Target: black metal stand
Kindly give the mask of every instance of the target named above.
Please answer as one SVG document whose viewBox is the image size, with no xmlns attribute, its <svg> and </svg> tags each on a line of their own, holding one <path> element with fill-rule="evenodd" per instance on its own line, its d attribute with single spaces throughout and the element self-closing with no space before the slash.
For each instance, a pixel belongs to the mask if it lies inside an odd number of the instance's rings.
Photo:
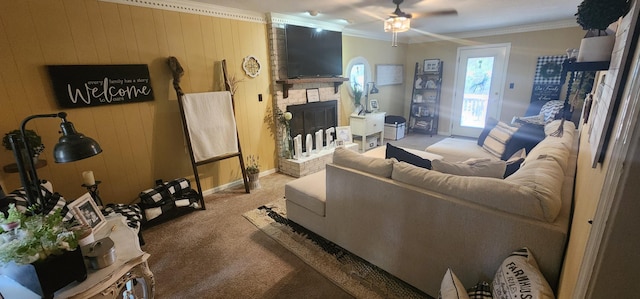
<svg viewBox="0 0 640 299">
<path fill-rule="evenodd" d="M 87 188 L 91 196 L 96 203 L 100 208 L 103 208 L 104 207 L 101 199 L 99 196 L 98 185 L 102 182 L 100 181 L 95 181 L 95 183 L 94 185 L 90 185 L 82 184 L 83 187 Z"/>
</svg>

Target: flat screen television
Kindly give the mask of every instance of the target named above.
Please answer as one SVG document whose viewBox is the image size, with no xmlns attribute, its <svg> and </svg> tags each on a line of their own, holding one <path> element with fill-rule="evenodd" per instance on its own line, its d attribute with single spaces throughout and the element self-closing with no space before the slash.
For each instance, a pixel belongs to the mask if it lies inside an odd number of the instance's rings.
<svg viewBox="0 0 640 299">
<path fill-rule="evenodd" d="M 288 78 L 329 77 L 337 77 L 342 76 L 342 36 L 341 32 L 325 30 L 293 25 L 286 25 L 285 30 L 285 36 L 287 56 L 287 66 Z"/>
</svg>

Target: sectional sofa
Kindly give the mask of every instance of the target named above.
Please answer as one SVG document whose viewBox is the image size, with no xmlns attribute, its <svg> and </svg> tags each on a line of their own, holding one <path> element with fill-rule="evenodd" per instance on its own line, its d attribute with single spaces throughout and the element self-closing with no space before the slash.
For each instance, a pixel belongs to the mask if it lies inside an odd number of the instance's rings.
<svg viewBox="0 0 640 299">
<path fill-rule="evenodd" d="M 504 258 L 513 251 L 526 246 L 531 250 L 542 272 L 554 290 L 557 286 L 568 236 L 577 150 L 576 130 L 572 122 L 561 123 L 558 119 L 545 126 L 546 137 L 528 153 L 519 169 L 506 179 L 456 175 L 430 170 L 383 156 L 373 157 L 342 149 L 335 150 L 332 164 L 327 165 L 326 170 L 292 181 L 285 186 L 285 193 L 288 218 L 405 281 L 432 296 L 437 297 L 443 274 L 450 268 L 456 273 L 464 285 L 473 285 L 480 281 L 491 281 Z M 468 158 L 473 158 L 478 145 L 470 142 Z M 428 159 L 445 159 L 447 157 L 426 153 L 422 155 Z M 563 133 L 561 137 L 550 136 L 562 123 Z"/>
</svg>

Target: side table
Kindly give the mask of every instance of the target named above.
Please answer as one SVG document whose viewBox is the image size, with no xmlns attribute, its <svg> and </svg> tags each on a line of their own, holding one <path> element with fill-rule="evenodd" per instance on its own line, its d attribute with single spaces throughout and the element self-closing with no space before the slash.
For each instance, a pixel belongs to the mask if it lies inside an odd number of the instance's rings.
<svg viewBox="0 0 640 299">
<path fill-rule="evenodd" d="M 361 151 L 365 152 L 367 148 L 368 150 L 367 137 L 373 135 L 378 135 L 379 139 L 377 144 L 380 145 L 384 142 L 384 126 L 385 112 L 376 112 L 372 113 L 368 113 L 363 115 L 350 115 L 350 123 L 351 131 L 352 135 L 357 136 L 362 139 L 361 147 Z"/>
<path fill-rule="evenodd" d="M 111 266 L 96 270 L 88 268 L 87 272 L 88 276 L 86 280 L 80 283 L 75 282 L 56 292 L 54 298 L 154 298 L 155 282 L 153 275 L 148 266 L 147 260 L 151 255 L 141 250 L 136 232 L 126 224 L 124 216 L 117 214 L 107 217 L 107 223 L 95 233 L 95 239 L 99 240 L 108 236 L 115 242 L 116 260 Z"/>
</svg>

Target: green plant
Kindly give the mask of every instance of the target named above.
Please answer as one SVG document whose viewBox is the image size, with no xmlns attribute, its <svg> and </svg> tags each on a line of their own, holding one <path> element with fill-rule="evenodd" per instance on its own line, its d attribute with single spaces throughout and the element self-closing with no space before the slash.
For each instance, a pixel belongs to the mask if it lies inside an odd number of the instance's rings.
<svg viewBox="0 0 640 299">
<path fill-rule="evenodd" d="M 587 36 L 598 36 L 607 35 L 606 32 L 607 27 L 628 12 L 630 7 L 630 1 L 626 0 L 610 0 L 606 1 L 598 0 L 584 0 L 578 7 L 577 13 L 575 15 L 577 18 L 577 22 L 584 30 L 588 30 Z"/>
<path fill-rule="evenodd" d="M 52 255 L 57 255 L 61 254 L 65 251 L 73 251 L 78 245 L 75 234 L 69 228 L 70 224 L 64 223 L 60 208 L 53 213 L 48 215 L 34 214 L 24 214 L 17 209 L 13 203 L 9 208 L 8 217 L 1 220 L 4 222 L 13 221 L 11 222 L 20 221 L 20 226 L 14 229 L 2 232 L 0 240 L 0 263 L 7 263 L 12 261 L 18 264 L 28 264 L 39 260 L 43 260 Z"/>
<path fill-rule="evenodd" d="M 40 136 L 36 132 L 32 130 L 25 130 L 25 136 L 27 140 L 28 145 L 30 146 L 34 153 L 34 157 L 37 157 L 44 149 L 44 145 L 42 144 L 42 140 Z M 2 140 L 2 145 L 8 150 L 12 150 L 11 144 L 9 140 L 9 135 L 13 134 L 17 136 L 18 141 L 21 142 L 21 135 L 20 130 L 14 130 L 5 134 Z"/>
<path fill-rule="evenodd" d="M 247 158 L 247 162 L 246 171 L 250 174 L 256 174 L 260 172 L 259 165 L 259 158 L 256 156 L 252 155 L 248 155 Z"/>
<path fill-rule="evenodd" d="M 360 101 L 363 94 L 363 89 L 361 85 L 359 83 L 355 82 L 353 85 L 353 93 L 354 97 L 355 105 L 360 105 Z"/>
</svg>

